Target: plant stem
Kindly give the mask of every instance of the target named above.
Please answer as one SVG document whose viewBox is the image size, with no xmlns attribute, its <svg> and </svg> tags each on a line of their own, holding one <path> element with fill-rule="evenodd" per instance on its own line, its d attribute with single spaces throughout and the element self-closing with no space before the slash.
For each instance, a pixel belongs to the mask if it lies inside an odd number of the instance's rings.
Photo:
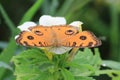
<svg viewBox="0 0 120 80">
<path fill-rule="evenodd" d="M 70 53 L 70 54 L 67 59 L 68 62 L 72 60 L 76 53 L 79 49 L 80 48 L 73 48 L 71 52 Z"/>
<path fill-rule="evenodd" d="M 8 16 L 6 12 L 0 3 L 0 11 L 4 19 L 10 30 L 12 34 L 12 37 L 14 35 L 16 30 L 15 26 Z"/>
<path fill-rule="evenodd" d="M 113 5 L 112 3 L 110 8 L 111 12 L 111 23 L 110 36 L 109 35 L 110 39 L 110 44 L 111 42 L 110 49 L 110 58 L 114 60 L 120 61 L 120 52 L 119 51 L 120 47 L 119 44 L 120 46 L 119 39 L 119 14 L 116 8 L 116 6 L 114 2 Z"/>
</svg>

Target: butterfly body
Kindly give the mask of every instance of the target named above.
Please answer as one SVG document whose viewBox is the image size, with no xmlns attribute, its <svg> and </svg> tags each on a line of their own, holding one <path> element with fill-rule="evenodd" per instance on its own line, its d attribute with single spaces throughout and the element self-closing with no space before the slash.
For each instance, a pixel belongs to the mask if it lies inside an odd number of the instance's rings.
<svg viewBox="0 0 120 80">
<path fill-rule="evenodd" d="M 78 47 L 82 48 L 87 47 L 93 47 L 101 45 L 101 42 L 93 33 L 89 31 L 85 31 L 79 32 L 80 31 L 76 28 L 72 26 L 68 25 L 64 25 L 50 26 L 49 27 L 43 26 L 39 25 L 41 26 L 37 26 L 31 27 L 30 26 L 29 31 L 22 31 L 16 39 L 16 41 L 17 43 L 22 45 L 25 46 L 29 46 L 34 47 L 32 46 L 41 47 L 62 47 L 60 46 L 69 47 Z"/>
</svg>

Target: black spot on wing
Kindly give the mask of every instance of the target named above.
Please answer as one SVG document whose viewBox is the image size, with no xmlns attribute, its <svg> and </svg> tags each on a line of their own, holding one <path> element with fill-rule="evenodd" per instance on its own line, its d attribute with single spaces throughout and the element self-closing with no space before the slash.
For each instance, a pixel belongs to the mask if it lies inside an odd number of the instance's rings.
<svg viewBox="0 0 120 80">
<path fill-rule="evenodd" d="M 79 46 L 79 47 L 83 47 L 83 43 L 82 42 Z"/>
<path fill-rule="evenodd" d="M 70 30 L 66 30 L 65 33 L 67 35 L 71 35 L 75 33 L 73 30 L 69 29 Z"/>
<path fill-rule="evenodd" d="M 39 43 L 41 47 L 44 46 L 41 41 L 40 43 L 39 41 Z"/>
<path fill-rule="evenodd" d="M 78 39 L 85 40 L 88 38 L 86 36 L 80 36 L 80 38 Z"/>
<path fill-rule="evenodd" d="M 25 43 L 22 45 L 26 46 L 29 46 L 27 42 L 27 41 L 22 42 Z"/>
<path fill-rule="evenodd" d="M 48 43 L 44 42 L 44 46 L 48 46 Z"/>
<path fill-rule="evenodd" d="M 102 43 L 101 40 L 97 38 L 94 34 L 95 33 L 90 32 L 92 31 L 86 31 L 89 32 L 91 34 L 94 40 L 95 42 L 96 40 L 96 42 L 95 46 L 99 46 L 103 44 Z"/>
<path fill-rule="evenodd" d="M 77 43 L 75 42 L 73 42 L 72 45 L 72 47 L 75 47 Z"/>
<path fill-rule="evenodd" d="M 34 46 L 38 46 L 35 44 L 34 42 Z"/>
<path fill-rule="evenodd" d="M 92 47 L 93 46 L 93 42 L 89 42 L 88 45 L 88 47 Z"/>
<path fill-rule="evenodd" d="M 26 37 L 30 40 L 34 40 L 34 37 L 32 36 L 28 36 Z"/>
<path fill-rule="evenodd" d="M 33 32 L 35 33 L 35 34 L 39 36 L 42 36 L 43 34 L 41 31 L 37 30 Z"/>
</svg>

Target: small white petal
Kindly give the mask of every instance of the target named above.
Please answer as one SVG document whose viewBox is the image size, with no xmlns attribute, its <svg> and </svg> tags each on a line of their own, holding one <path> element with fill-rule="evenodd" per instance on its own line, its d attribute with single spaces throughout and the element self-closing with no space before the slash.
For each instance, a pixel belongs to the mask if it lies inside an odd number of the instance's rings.
<svg viewBox="0 0 120 80">
<path fill-rule="evenodd" d="M 80 26 L 84 23 L 80 21 L 75 21 L 69 24 L 70 25 L 75 27 L 79 27 L 77 28 L 82 27 Z"/>
<path fill-rule="evenodd" d="M 39 22 L 40 25 L 46 26 L 59 25 L 65 25 L 66 23 L 66 21 L 64 17 L 53 17 L 48 15 L 44 15 L 40 17 Z"/>
<path fill-rule="evenodd" d="M 33 22 L 25 22 L 25 23 L 17 27 L 22 31 L 25 31 L 23 30 L 29 31 L 29 29 L 27 28 L 34 26 L 38 25 L 37 24 Z"/>
<path fill-rule="evenodd" d="M 18 35 L 16 35 L 15 38 L 15 40 L 20 36 Z"/>
<path fill-rule="evenodd" d="M 62 54 L 70 50 L 71 49 L 73 48 L 67 47 L 50 47 L 45 49 L 47 49 L 47 50 L 56 54 Z"/>
</svg>

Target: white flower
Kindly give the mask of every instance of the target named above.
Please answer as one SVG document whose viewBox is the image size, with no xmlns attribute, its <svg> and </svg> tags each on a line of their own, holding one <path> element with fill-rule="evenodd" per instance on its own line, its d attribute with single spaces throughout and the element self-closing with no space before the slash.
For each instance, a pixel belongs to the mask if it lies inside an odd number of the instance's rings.
<svg viewBox="0 0 120 80">
<path fill-rule="evenodd" d="M 21 25 L 17 27 L 22 31 L 29 31 L 29 29 L 27 28 L 34 26 L 38 25 L 37 24 L 33 22 L 26 22 Z"/>
<path fill-rule="evenodd" d="M 40 17 L 39 21 L 39 25 L 47 26 L 60 25 L 66 25 L 66 19 L 63 17 L 53 17 L 48 15 L 44 15 Z M 52 47 L 48 47 L 44 49 L 50 50 L 49 51 L 57 54 L 61 54 L 65 53 L 65 52 L 70 50 L 72 48 L 68 47 L 62 47 L 64 46 L 59 47 L 55 47 L 51 46 Z M 29 29 L 27 28 L 32 27 L 38 25 L 33 22 L 25 22 L 25 23 L 17 27 L 22 31 L 29 31 Z M 79 21 L 75 21 L 70 24 L 68 25 L 71 25 L 75 27 L 79 27 L 77 28 L 81 27 L 81 26 L 83 23 Z M 18 35 L 14 38 L 16 39 L 19 35 Z"/>
<path fill-rule="evenodd" d="M 75 21 L 69 24 L 70 25 L 75 27 L 79 27 L 77 28 L 82 27 L 80 26 L 84 23 L 80 21 Z"/>
<path fill-rule="evenodd" d="M 40 25 L 48 26 L 57 25 L 65 25 L 66 23 L 66 21 L 64 17 L 53 17 L 48 15 L 44 15 L 40 17 L 39 22 Z"/>
</svg>

